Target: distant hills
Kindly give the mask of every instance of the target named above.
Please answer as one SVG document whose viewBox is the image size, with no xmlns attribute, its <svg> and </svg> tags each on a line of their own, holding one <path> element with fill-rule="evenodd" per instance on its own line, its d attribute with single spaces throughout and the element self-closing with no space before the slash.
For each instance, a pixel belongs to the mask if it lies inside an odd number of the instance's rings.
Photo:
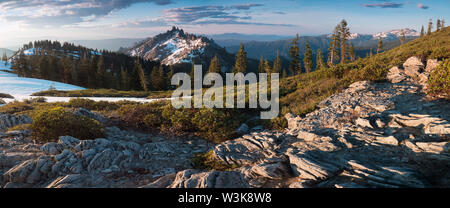
<svg viewBox="0 0 450 208">
<path fill-rule="evenodd" d="M 118 38 L 114 39 L 94 40 L 75 40 L 67 41 L 73 43 L 76 45 L 81 45 L 90 48 L 101 50 L 117 51 L 121 49 L 122 48 L 126 48 L 131 47 L 137 43 L 137 42 L 142 41 L 142 39 L 124 38 Z"/>
</svg>

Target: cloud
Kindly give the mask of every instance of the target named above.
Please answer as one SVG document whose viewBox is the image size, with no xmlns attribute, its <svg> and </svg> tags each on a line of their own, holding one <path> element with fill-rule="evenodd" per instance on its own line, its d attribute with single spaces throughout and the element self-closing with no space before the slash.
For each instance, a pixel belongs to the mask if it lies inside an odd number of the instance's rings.
<svg viewBox="0 0 450 208">
<path fill-rule="evenodd" d="M 231 25 L 255 25 L 278 26 L 292 26 L 294 25 L 282 24 L 262 23 L 256 22 L 242 21 L 245 20 L 250 20 L 252 19 L 250 10 L 255 7 L 260 7 L 265 5 L 262 4 L 238 4 L 240 5 L 222 6 L 201 6 L 185 7 L 168 9 L 163 11 L 163 18 L 168 22 L 175 24 L 202 25 L 210 24 Z"/>
<path fill-rule="evenodd" d="M 0 18 L 10 21 L 19 21 L 27 24 L 60 25 L 64 25 L 90 21 L 102 18 L 110 14 L 114 11 L 126 8 L 137 3 L 149 2 L 159 5 L 166 5 L 172 3 L 172 0 L 103 0 L 38 0 L 23 0 L 19 1 L 15 0 L 0 0 Z"/>
<path fill-rule="evenodd" d="M 418 4 L 417 7 L 421 9 L 427 9 L 430 7 L 422 4 Z"/>
<path fill-rule="evenodd" d="M 403 5 L 403 3 L 386 2 L 382 3 L 370 4 L 362 4 L 363 7 L 376 8 L 374 7 L 385 8 L 401 8 Z"/>
</svg>

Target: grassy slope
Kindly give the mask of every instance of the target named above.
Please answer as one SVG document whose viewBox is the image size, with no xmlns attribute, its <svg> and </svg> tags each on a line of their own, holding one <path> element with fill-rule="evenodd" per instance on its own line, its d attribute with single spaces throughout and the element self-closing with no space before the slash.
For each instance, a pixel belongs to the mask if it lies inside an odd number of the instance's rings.
<svg viewBox="0 0 450 208">
<path fill-rule="evenodd" d="M 360 59 L 355 62 L 320 70 L 307 74 L 298 75 L 281 80 L 280 87 L 281 91 L 280 96 L 280 100 L 283 114 L 290 112 L 299 115 L 303 115 L 314 110 L 319 102 L 337 92 L 347 87 L 354 82 L 363 80 L 380 81 L 385 80 L 386 74 L 391 67 L 400 65 L 406 61 L 410 56 L 418 56 L 424 59 L 433 58 L 445 59 L 450 57 L 450 26 L 441 31 L 432 33 L 433 34 L 408 42 L 408 43 L 385 52 L 368 58 Z"/>
</svg>

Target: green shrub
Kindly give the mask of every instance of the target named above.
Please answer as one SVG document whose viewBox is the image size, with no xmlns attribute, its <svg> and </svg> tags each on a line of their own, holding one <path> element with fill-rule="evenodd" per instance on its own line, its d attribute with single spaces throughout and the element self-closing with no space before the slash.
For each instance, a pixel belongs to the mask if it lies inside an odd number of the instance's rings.
<svg viewBox="0 0 450 208">
<path fill-rule="evenodd" d="M 158 101 L 160 102 L 155 102 L 143 104 L 126 104 L 121 106 L 117 111 L 119 115 L 119 119 L 120 119 L 124 126 L 138 129 L 147 130 L 160 127 L 165 121 L 162 116 L 163 108 L 168 105 L 166 101 Z"/>
<path fill-rule="evenodd" d="M 12 127 L 7 130 L 7 132 L 12 131 L 17 131 L 30 130 L 31 128 L 31 124 L 23 124 L 19 125 Z"/>
<path fill-rule="evenodd" d="M 0 107 L 0 113 L 10 114 L 21 113 L 25 111 L 33 110 L 34 109 L 32 105 L 24 102 L 14 101 Z"/>
<path fill-rule="evenodd" d="M 195 169 L 209 170 L 224 171 L 229 171 L 240 167 L 236 165 L 230 165 L 225 162 L 215 158 L 213 151 L 212 150 L 205 153 L 201 153 L 194 155 L 194 156 L 191 161 Z"/>
<path fill-rule="evenodd" d="M 450 57 L 450 51 L 448 51 L 445 47 L 441 47 L 437 49 L 436 49 L 432 52 L 428 58 L 431 59 L 440 59 L 438 60 L 448 57 Z"/>
<path fill-rule="evenodd" d="M 277 118 L 266 121 L 264 126 L 266 129 L 281 130 L 279 131 L 286 129 L 288 127 L 288 123 L 286 119 L 287 118 L 281 117 L 277 117 Z"/>
<path fill-rule="evenodd" d="M 231 139 L 236 136 L 235 129 L 238 128 L 241 123 L 237 117 L 233 116 L 232 112 L 222 109 L 212 109 L 204 108 L 197 111 L 192 119 L 192 124 L 194 124 L 198 130 L 198 134 L 204 138 L 212 142 L 219 143 Z"/>
<path fill-rule="evenodd" d="M 109 111 L 118 109 L 121 106 L 118 104 L 113 102 L 101 101 L 95 101 L 88 99 L 78 98 L 74 98 L 76 99 L 70 99 L 69 103 L 68 101 L 68 105 L 69 107 L 78 108 L 84 108 L 89 110 L 100 111 Z"/>
<path fill-rule="evenodd" d="M 196 130 L 195 125 L 192 124 L 191 121 L 195 114 L 198 109 L 190 108 L 185 108 L 177 109 L 172 106 L 173 105 L 168 105 L 166 106 L 165 106 L 162 112 L 162 117 L 166 120 L 170 122 L 170 126 L 171 126 L 170 130 L 173 131 L 177 132 L 181 131 L 186 132 L 192 132 Z"/>
<path fill-rule="evenodd" d="M 448 59 L 442 62 L 434 71 L 431 72 L 431 73 L 428 80 L 429 88 L 429 94 L 435 95 L 439 95 L 440 96 L 450 100 L 450 59 Z"/>
<path fill-rule="evenodd" d="M 39 113 L 33 117 L 33 122 L 31 126 L 32 134 L 33 138 L 39 141 L 44 142 L 55 141 L 61 136 L 72 136 L 76 138 L 84 140 L 104 137 L 104 133 L 103 126 L 99 122 L 84 116 L 80 116 L 75 114 L 69 110 L 65 109 L 61 107 L 57 107 L 52 109 L 43 111 Z"/>
</svg>

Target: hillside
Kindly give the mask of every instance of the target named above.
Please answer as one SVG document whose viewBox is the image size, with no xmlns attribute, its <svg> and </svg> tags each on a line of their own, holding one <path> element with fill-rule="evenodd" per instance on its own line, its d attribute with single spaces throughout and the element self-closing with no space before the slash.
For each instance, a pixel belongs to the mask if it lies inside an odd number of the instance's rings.
<svg viewBox="0 0 450 208">
<path fill-rule="evenodd" d="M 287 78 L 282 80 L 280 86 L 282 90 L 280 100 L 283 114 L 290 112 L 299 115 L 303 115 L 315 109 L 318 103 L 327 97 L 343 89 L 354 82 L 363 80 L 382 81 L 386 79 L 386 75 L 389 69 L 394 66 L 399 66 L 405 62 L 409 57 L 414 56 L 420 57 L 424 60 L 431 58 L 435 58 L 442 59 L 450 57 L 450 27 L 446 27 L 442 31 L 436 32 L 414 40 L 385 52 L 366 58 L 342 65 L 338 65 L 329 69 L 322 70 Z"/>
</svg>

